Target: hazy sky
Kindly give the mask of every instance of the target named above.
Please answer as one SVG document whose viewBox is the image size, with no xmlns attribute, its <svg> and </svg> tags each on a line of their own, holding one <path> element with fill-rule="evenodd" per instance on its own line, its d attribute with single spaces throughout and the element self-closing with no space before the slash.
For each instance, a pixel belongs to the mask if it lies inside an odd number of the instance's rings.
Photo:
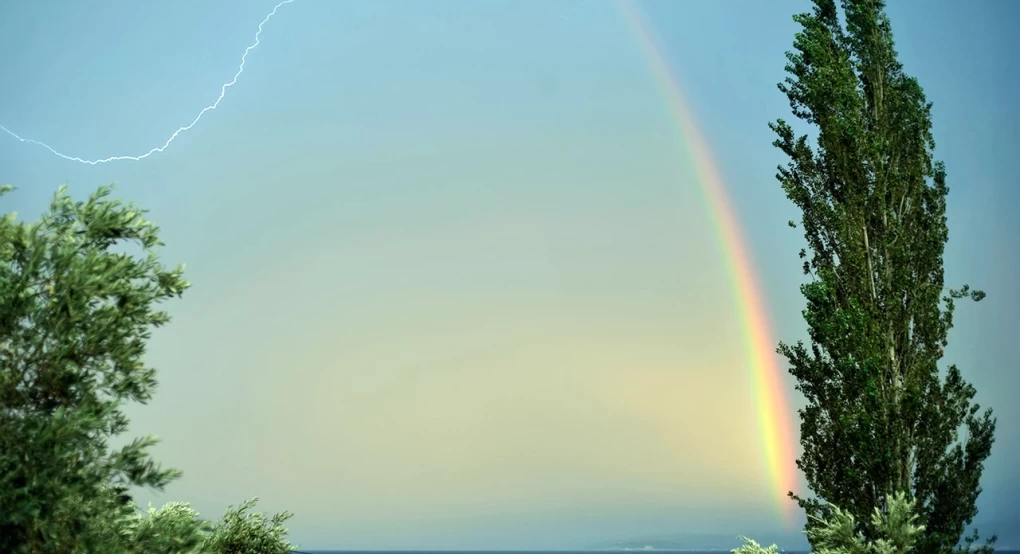
<svg viewBox="0 0 1020 554">
<path fill-rule="evenodd" d="M 141 501 L 187 500 L 208 517 L 255 494 L 264 510 L 292 510 L 291 538 L 306 548 L 575 548 L 620 538 L 694 532 L 797 538 L 798 529 L 783 530 L 763 471 L 750 376 L 721 254 L 696 187 L 694 171 L 649 65 L 616 5 L 603 0 L 371 1 L 299 0 L 278 10 L 223 103 L 163 152 L 142 161 L 82 166 L 0 134 L 0 180 L 20 187 L 1 207 L 35 218 L 61 182 L 78 197 L 114 181 L 119 195 L 143 204 L 163 230 L 166 263 L 186 262 L 194 289 L 170 307 L 176 321 L 155 335 L 149 354 L 162 382 L 154 403 L 131 409 L 134 433 L 159 435 L 158 459 L 186 473 L 162 495 L 141 494 Z M 1020 444 L 1015 338 L 1020 319 L 1017 160 L 1019 119 L 1015 102 L 1018 2 L 896 1 L 889 10 L 902 60 L 934 101 L 935 135 L 951 181 L 947 279 L 986 289 L 988 301 L 960 308 L 948 355 L 978 387 L 980 403 L 996 408 L 1001 426 L 986 473 L 979 520 L 1017 524 Z M 0 6 L 0 124 L 84 159 L 146 152 L 214 100 L 274 1 L 240 0 L 162 2 L 37 0 Z M 660 0 L 642 4 L 661 37 L 724 177 L 747 237 L 778 339 L 802 339 L 798 232 L 784 226 L 798 215 L 773 177 L 781 156 L 765 123 L 790 112 L 777 87 L 796 28 L 790 16 L 809 7 L 807 0 L 705 2 Z"/>
</svg>

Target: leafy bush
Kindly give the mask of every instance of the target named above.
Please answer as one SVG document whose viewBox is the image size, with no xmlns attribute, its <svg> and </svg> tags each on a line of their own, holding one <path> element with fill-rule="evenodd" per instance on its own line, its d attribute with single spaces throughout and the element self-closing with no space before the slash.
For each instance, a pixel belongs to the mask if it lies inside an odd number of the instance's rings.
<svg viewBox="0 0 1020 554">
<path fill-rule="evenodd" d="M 132 553 L 149 554 L 289 554 L 297 547 L 286 540 L 287 529 L 281 524 L 292 516 L 289 512 L 283 512 L 267 518 L 263 513 L 246 513 L 258 502 L 256 497 L 236 507 L 230 506 L 220 520 L 215 524 L 201 519 L 198 513 L 186 503 L 171 502 L 158 509 L 150 507 L 147 513 L 134 512 L 133 518 L 122 522 L 121 535 L 126 537 Z"/>
<path fill-rule="evenodd" d="M 229 507 L 221 519 L 214 527 L 204 544 L 204 552 L 208 554 L 289 554 L 298 547 L 289 543 L 286 538 L 287 530 L 282 524 L 293 515 L 288 512 L 277 513 L 268 519 L 264 513 L 246 513 L 257 501 L 256 497 L 236 507 Z"/>
<path fill-rule="evenodd" d="M 140 554 L 146 552 L 165 554 L 206 554 L 204 546 L 211 524 L 198 518 L 198 514 L 189 504 L 180 502 L 170 502 L 157 510 L 150 506 L 146 515 L 137 514 L 130 530 L 131 540 L 134 550 Z"/>
<path fill-rule="evenodd" d="M 906 554 L 912 551 L 917 538 L 924 531 L 925 526 L 916 523 L 918 517 L 915 512 L 915 501 L 908 498 L 901 492 L 887 497 L 888 513 L 883 513 L 876 507 L 872 514 L 871 523 L 879 532 L 882 538 L 869 543 L 860 532 L 855 532 L 855 521 L 853 515 L 835 506 L 831 506 L 831 517 L 825 519 L 814 517 L 820 525 L 810 528 L 807 532 L 816 554 Z M 731 551 L 735 554 L 775 554 L 779 551 L 775 544 L 765 548 L 747 537 L 740 537 L 746 544 Z"/>
</svg>

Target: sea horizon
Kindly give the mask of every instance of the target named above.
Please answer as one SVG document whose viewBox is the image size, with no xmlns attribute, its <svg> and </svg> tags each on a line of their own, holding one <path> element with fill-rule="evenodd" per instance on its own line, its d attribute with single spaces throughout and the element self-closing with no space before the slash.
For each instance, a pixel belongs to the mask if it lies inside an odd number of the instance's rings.
<svg viewBox="0 0 1020 554">
<path fill-rule="evenodd" d="M 291 554 L 435 554 L 455 553 L 460 554 L 488 554 L 492 553 L 507 554 L 579 553 L 602 552 L 632 552 L 637 551 L 660 552 L 682 552 L 686 554 L 717 554 L 721 552 L 732 552 L 732 548 L 705 549 L 707 548 L 694 549 L 672 548 L 667 549 L 651 548 L 647 549 L 635 548 L 620 549 L 477 549 L 384 549 L 378 550 L 356 549 L 352 550 L 336 549 L 326 550 L 304 549 L 294 550 Z M 779 551 L 788 554 L 810 554 L 810 550 L 788 550 L 780 548 Z M 995 553 L 1006 554 L 1020 554 L 1020 550 L 1012 549 L 996 549 Z"/>
<path fill-rule="evenodd" d="M 424 554 L 443 554 L 447 553 L 468 554 L 488 554 L 492 553 L 507 554 L 581 553 L 600 552 L 682 552 L 688 554 L 716 554 L 722 552 L 730 552 L 734 549 L 683 549 L 679 548 L 667 549 L 649 549 L 629 548 L 627 549 L 493 549 L 482 550 L 476 549 L 448 549 L 436 550 L 432 549 L 370 550 L 294 550 L 291 554 Z M 809 554 L 808 550 L 791 550 L 779 549 L 779 551 L 789 554 Z M 1010 553 L 1015 551 L 997 551 L 996 552 Z"/>
</svg>

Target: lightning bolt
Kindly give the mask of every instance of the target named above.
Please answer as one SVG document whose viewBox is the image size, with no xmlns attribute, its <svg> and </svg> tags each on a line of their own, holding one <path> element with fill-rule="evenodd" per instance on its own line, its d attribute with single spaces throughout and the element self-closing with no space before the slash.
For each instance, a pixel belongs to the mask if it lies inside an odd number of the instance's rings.
<svg viewBox="0 0 1020 554">
<path fill-rule="evenodd" d="M 219 95 L 215 101 L 201 110 L 188 125 L 179 128 L 171 134 L 161 146 L 155 147 L 143 154 L 135 156 L 113 156 L 101 159 L 89 160 L 63 154 L 44 142 L 23 137 L 0 124 L 1 130 L 23 143 L 29 143 L 43 147 L 55 155 L 66 160 L 89 165 L 95 165 L 124 160 L 140 161 L 154 154 L 163 152 L 181 134 L 189 130 L 197 124 L 207 112 L 215 110 L 226 95 L 227 89 L 233 86 L 244 71 L 246 60 L 249 53 L 260 44 L 260 36 L 266 23 L 276 14 L 278 9 L 284 5 L 294 2 L 296 0 L 282 0 L 272 10 L 260 23 L 252 44 L 245 49 L 237 71 L 229 82 L 224 83 L 221 87 Z"/>
</svg>

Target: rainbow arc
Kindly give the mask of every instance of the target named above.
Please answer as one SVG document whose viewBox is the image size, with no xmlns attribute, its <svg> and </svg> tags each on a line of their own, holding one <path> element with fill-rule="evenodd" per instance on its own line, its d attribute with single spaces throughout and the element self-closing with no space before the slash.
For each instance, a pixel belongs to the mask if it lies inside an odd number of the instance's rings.
<svg viewBox="0 0 1020 554">
<path fill-rule="evenodd" d="M 783 383 L 764 299 L 758 285 L 753 262 L 745 242 L 739 221 L 729 201 L 723 180 L 706 143 L 692 116 L 676 77 L 650 23 L 634 0 L 617 0 L 625 18 L 649 62 L 671 112 L 678 125 L 679 133 L 693 161 L 697 185 L 717 237 L 731 285 L 745 346 L 746 365 L 751 371 L 764 468 L 779 509 L 790 523 L 797 505 L 785 497 L 788 491 L 795 491 L 796 479 L 795 452 L 790 411 Z"/>
</svg>

